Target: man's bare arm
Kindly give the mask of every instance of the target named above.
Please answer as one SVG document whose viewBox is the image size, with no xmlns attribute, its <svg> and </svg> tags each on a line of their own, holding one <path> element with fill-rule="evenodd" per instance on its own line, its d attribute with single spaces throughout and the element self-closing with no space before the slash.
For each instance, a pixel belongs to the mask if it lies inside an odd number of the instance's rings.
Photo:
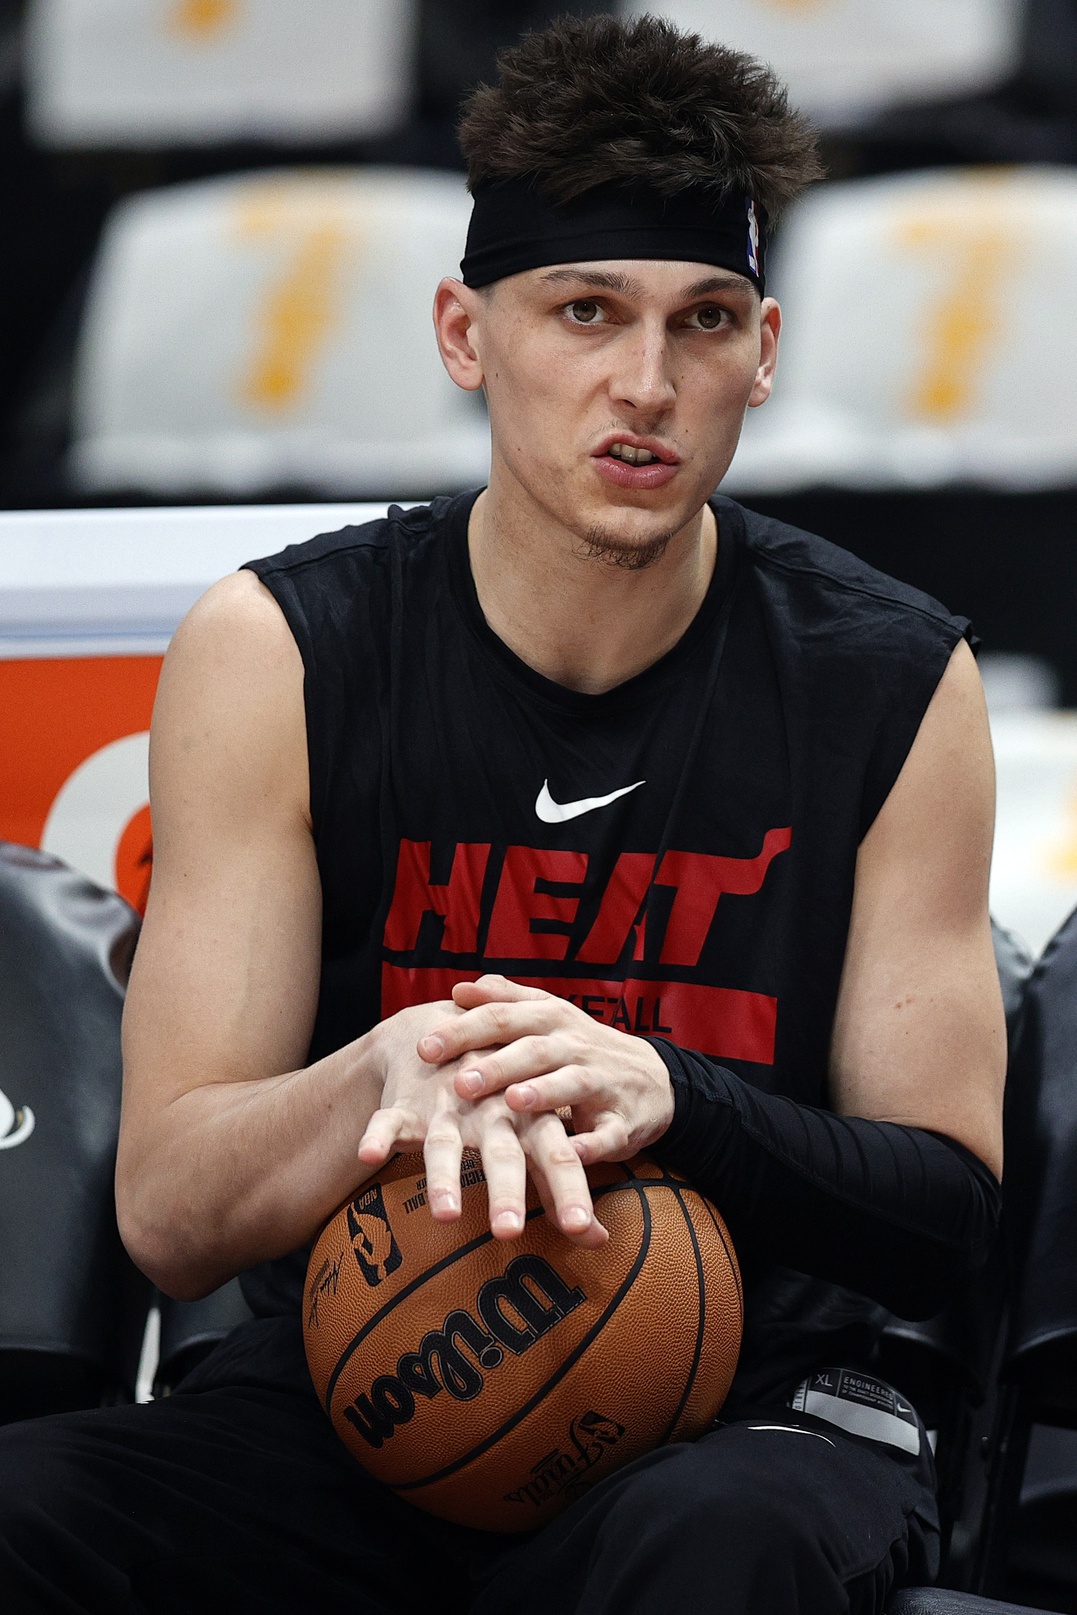
<svg viewBox="0 0 1077 1615">
<path fill-rule="evenodd" d="M 835 1108 L 844 1114 L 902 1123 L 942 1133 L 967 1147 L 999 1177 L 1002 1169 L 1002 1093 L 1006 1060 L 1005 1024 L 991 938 L 987 899 L 994 813 L 994 772 L 983 691 L 971 651 L 963 641 L 953 654 L 898 779 L 859 851 L 851 923 L 832 1043 L 831 1078 Z"/>
<path fill-rule="evenodd" d="M 125 1081 L 117 1180 L 120 1231 L 135 1260 L 167 1292 L 181 1298 L 203 1294 L 244 1268 L 302 1246 L 396 1146 L 436 1152 L 471 1145 L 483 1155 L 494 1235 L 505 1237 L 500 1217 L 515 1201 L 527 1159 L 566 1235 L 585 1246 L 606 1238 L 593 1216 L 582 1168 L 557 1118 L 513 1119 L 499 1096 L 477 1107 L 459 1101 L 452 1089 L 455 1066 L 434 1070 L 417 1056 L 416 1042 L 434 1024 L 464 1012 L 447 1002 L 403 1009 L 343 1049 L 304 1069 L 320 977 L 320 884 L 310 826 L 302 662 L 279 608 L 252 574 L 242 572 L 211 589 L 182 625 L 167 656 L 155 711 L 151 759 L 155 860 L 151 897 L 130 986 L 124 1026 Z M 357 1153 L 373 1116 L 389 1141 Z M 453 1217 L 459 1204 L 431 1199 L 433 1216 Z"/>
<path fill-rule="evenodd" d="M 124 1021 L 125 1085 L 117 1177 L 119 1225 L 134 1258 L 166 1291 L 182 1297 L 204 1293 L 245 1266 L 301 1245 L 368 1172 L 356 1159 L 356 1145 L 381 1093 L 362 1042 L 302 1070 L 315 1013 L 320 965 L 320 892 L 309 818 L 302 662 L 280 610 L 252 573 L 240 573 L 215 586 L 183 623 L 166 658 L 155 711 L 151 749 L 151 789 L 154 817 L 154 872 L 147 916 L 136 957 Z"/>
</svg>

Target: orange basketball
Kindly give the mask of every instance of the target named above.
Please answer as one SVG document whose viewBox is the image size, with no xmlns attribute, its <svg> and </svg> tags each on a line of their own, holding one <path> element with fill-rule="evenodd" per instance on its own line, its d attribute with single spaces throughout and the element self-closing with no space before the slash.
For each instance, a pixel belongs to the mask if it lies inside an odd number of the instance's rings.
<svg viewBox="0 0 1077 1615">
<path fill-rule="evenodd" d="M 346 1447 L 370 1473 L 406 1499 L 435 1514 L 468 1526 L 503 1531 L 536 1529 L 595 1482 L 661 1443 L 694 1438 L 706 1430 L 727 1394 L 738 1356 L 742 1321 L 741 1279 L 728 1233 L 711 1202 L 646 1156 L 589 1169 L 592 1196 L 611 1239 L 599 1250 L 580 1250 L 549 1222 L 532 1188 L 522 1237 L 505 1243 L 490 1235 L 485 1179 L 476 1155 L 464 1159 L 462 1217 L 451 1223 L 434 1222 L 427 1207 L 422 1156 L 397 1156 L 327 1223 L 315 1246 L 308 1269 L 304 1323 L 307 1360 L 318 1395 Z"/>
</svg>

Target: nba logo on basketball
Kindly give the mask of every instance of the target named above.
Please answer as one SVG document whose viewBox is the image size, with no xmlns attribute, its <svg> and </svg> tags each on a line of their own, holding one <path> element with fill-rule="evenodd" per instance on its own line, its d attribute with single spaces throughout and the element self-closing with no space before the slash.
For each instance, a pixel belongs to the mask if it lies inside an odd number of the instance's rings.
<svg viewBox="0 0 1077 1615">
<path fill-rule="evenodd" d="M 353 1200 L 347 1211 L 348 1228 L 356 1261 L 368 1285 L 375 1287 L 400 1267 L 402 1257 L 391 1227 L 384 1203 L 381 1186 L 375 1185 Z"/>
</svg>

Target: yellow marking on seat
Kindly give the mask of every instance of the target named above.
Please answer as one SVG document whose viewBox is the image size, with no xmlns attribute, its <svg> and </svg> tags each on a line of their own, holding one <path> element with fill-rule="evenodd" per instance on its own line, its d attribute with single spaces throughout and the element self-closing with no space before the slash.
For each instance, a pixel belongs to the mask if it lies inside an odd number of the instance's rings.
<svg viewBox="0 0 1077 1615">
<path fill-rule="evenodd" d="M 176 0 L 168 18 L 168 26 L 179 34 L 184 34 L 198 44 L 222 34 L 239 21 L 242 11 L 242 0 Z"/>
<path fill-rule="evenodd" d="M 1058 842 L 1049 850 L 1047 858 L 1047 868 L 1051 875 L 1062 880 L 1071 881 L 1077 877 L 1077 791 L 1071 795 L 1067 806 L 1066 827 Z"/>
<path fill-rule="evenodd" d="M 263 238 L 282 251 L 282 272 L 268 283 L 254 317 L 255 347 L 238 395 L 247 406 L 278 413 L 297 407 L 308 393 L 315 369 L 343 315 L 344 271 L 359 241 L 358 210 L 326 190 L 289 185 L 265 188 L 244 207 L 240 219 L 241 234 L 249 238 Z"/>
<path fill-rule="evenodd" d="M 199 42 L 207 41 L 217 36 L 239 21 L 243 7 L 242 0 L 177 0 L 168 19 L 168 24 L 173 30 Z"/>
<path fill-rule="evenodd" d="M 1018 215 L 1003 187 L 1009 171 L 999 169 L 964 182 L 960 190 L 945 193 L 899 224 L 896 241 L 904 250 L 933 256 L 939 268 L 939 283 L 923 314 L 921 359 L 908 393 L 907 412 L 915 418 L 943 426 L 971 416 L 982 394 L 983 382 L 1003 331 L 1005 292 L 1022 261 L 1021 250 L 1033 221 L 1024 210 Z"/>
</svg>

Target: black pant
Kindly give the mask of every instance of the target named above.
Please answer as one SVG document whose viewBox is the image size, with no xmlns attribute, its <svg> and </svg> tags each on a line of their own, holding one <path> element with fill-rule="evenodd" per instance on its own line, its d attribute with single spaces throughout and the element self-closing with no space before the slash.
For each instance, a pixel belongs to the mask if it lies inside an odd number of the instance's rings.
<svg viewBox="0 0 1077 1615">
<path fill-rule="evenodd" d="M 308 1386 L 297 1325 L 275 1319 L 238 1330 L 170 1399 L 157 1404 L 64 1415 L 0 1428 L 0 1606 L 10 1615 L 108 1615 L 216 1610 L 363 1615 L 547 1615 L 665 1615 L 824 1615 L 880 1611 L 892 1585 L 930 1579 L 937 1562 L 937 1533 L 927 1450 L 914 1459 L 784 1407 L 746 1412 L 698 1441 L 657 1450 L 600 1483 L 545 1530 L 524 1538 L 478 1532 L 434 1520 L 367 1479 L 342 1448 Z"/>
</svg>

